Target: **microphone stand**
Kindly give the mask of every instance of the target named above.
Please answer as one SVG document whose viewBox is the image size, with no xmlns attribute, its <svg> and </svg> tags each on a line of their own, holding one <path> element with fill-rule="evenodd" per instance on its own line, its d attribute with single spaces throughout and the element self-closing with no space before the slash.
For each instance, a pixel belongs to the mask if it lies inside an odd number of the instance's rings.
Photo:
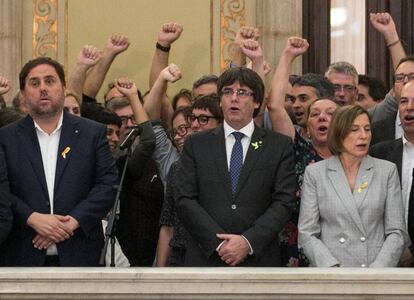
<svg viewBox="0 0 414 300">
<path fill-rule="evenodd" d="M 127 149 L 127 153 L 122 172 L 120 180 L 119 185 L 116 186 L 117 191 L 114 204 L 111 211 L 110 215 L 108 219 L 108 223 L 105 232 L 105 241 L 104 246 L 101 252 L 100 260 L 98 265 L 105 266 L 105 260 L 107 249 L 109 242 L 111 243 L 111 260 L 110 267 L 115 267 L 115 249 L 116 237 L 115 235 L 116 231 L 117 223 L 119 219 L 120 208 L 120 196 L 129 160 L 131 153 L 131 149 L 132 143 L 130 143 Z"/>
</svg>

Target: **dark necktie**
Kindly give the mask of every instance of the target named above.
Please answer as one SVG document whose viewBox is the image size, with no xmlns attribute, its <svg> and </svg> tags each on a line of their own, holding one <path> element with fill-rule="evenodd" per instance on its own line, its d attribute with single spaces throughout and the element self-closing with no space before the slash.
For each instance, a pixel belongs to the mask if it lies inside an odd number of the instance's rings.
<svg viewBox="0 0 414 300">
<path fill-rule="evenodd" d="M 231 133 L 233 134 L 235 138 L 235 142 L 233 146 L 230 161 L 230 170 L 229 170 L 231 181 L 233 195 L 235 193 L 237 186 L 243 163 L 243 150 L 241 142 L 241 140 L 244 136 L 244 134 L 239 132 L 235 132 Z"/>
<path fill-rule="evenodd" d="M 414 242 L 414 179 L 414 168 L 413 170 L 412 179 L 412 183 L 411 187 L 409 200 L 408 215 L 408 221 L 407 219 L 408 227 L 408 233 L 412 242 Z"/>
</svg>

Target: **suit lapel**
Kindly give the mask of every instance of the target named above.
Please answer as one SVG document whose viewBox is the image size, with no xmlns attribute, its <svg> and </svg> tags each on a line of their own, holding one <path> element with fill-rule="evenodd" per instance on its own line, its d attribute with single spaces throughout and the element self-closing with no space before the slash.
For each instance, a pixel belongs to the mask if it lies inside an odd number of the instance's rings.
<svg viewBox="0 0 414 300">
<path fill-rule="evenodd" d="M 22 147 L 21 151 L 26 154 L 27 159 L 29 162 L 31 167 L 34 171 L 39 182 L 42 187 L 42 189 L 48 199 L 48 194 L 47 187 L 42 158 L 40 147 L 33 120 L 30 116 L 26 116 L 20 124 L 19 129 L 19 137 Z"/>
<path fill-rule="evenodd" d="M 245 160 L 243 164 L 236 191 L 235 196 L 236 198 L 248 177 L 253 168 L 256 164 L 257 159 L 262 155 L 264 150 L 266 146 L 265 139 L 265 131 L 255 126 L 255 129 L 252 136 L 251 141 L 248 147 Z M 255 143 L 256 147 L 252 146 Z"/>
<path fill-rule="evenodd" d="M 402 138 L 396 139 L 398 140 L 393 141 L 392 146 L 390 149 L 389 154 L 389 160 L 395 163 L 396 164 L 400 180 L 400 182 L 402 182 L 401 178 L 402 174 L 402 165 L 403 149 L 403 145 Z"/>
<path fill-rule="evenodd" d="M 330 180 L 335 191 L 354 222 L 357 226 L 360 231 L 365 234 L 365 230 L 362 223 L 353 195 L 350 188 L 342 166 L 338 157 L 335 156 L 328 160 L 328 176 Z"/>
<path fill-rule="evenodd" d="M 78 141 L 77 136 L 81 133 L 77 126 L 77 122 L 76 118 L 72 117 L 68 113 L 64 113 L 60 138 L 58 150 L 56 170 L 55 181 L 54 189 L 57 189 L 65 169 L 72 156 L 77 154 L 76 148 Z"/>
<path fill-rule="evenodd" d="M 360 208 L 367 195 L 370 185 L 371 187 L 371 182 L 373 174 L 373 161 L 371 157 L 367 156 L 362 160 L 358 173 L 355 184 L 354 193 L 353 193 L 356 204 L 358 208 Z"/>
<path fill-rule="evenodd" d="M 221 125 L 212 131 L 213 141 L 212 145 L 217 145 L 212 147 L 212 152 L 214 156 L 214 160 L 219 174 L 221 177 L 221 181 L 224 185 L 224 188 L 226 192 L 228 200 L 232 199 L 232 192 L 231 188 L 230 177 L 228 169 L 227 157 L 226 152 L 225 139 L 223 126 Z"/>
</svg>

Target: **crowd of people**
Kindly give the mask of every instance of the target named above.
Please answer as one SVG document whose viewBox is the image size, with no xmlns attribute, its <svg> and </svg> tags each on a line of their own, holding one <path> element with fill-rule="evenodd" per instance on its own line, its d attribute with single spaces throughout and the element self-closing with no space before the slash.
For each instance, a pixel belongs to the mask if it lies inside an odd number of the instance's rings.
<svg viewBox="0 0 414 300">
<path fill-rule="evenodd" d="M 194 81 L 191 89 L 183 89 L 171 98 L 167 94 L 167 88 L 185 76 L 177 65 L 169 62 L 169 53 L 183 32 L 182 24 L 164 23 L 160 29 L 150 69 L 148 91 L 140 91 L 134 81 L 122 74 L 108 85 L 103 101 L 95 100 L 116 57 L 128 49 L 130 40 L 124 35 L 112 34 L 102 50 L 88 44 L 81 49 L 70 77 L 66 81 L 63 66 L 49 57 L 36 58 L 24 64 L 19 76 L 20 88 L 9 109 L 3 102 L 0 111 L 0 266 L 83 266 L 114 265 L 118 267 L 141 266 L 165 266 L 352 267 L 411 267 L 414 263 L 414 187 L 414 56 L 406 55 L 392 18 L 388 13 L 370 14 L 370 22 L 383 36 L 393 62 L 395 83 L 389 92 L 378 79 L 358 73 L 350 62 L 333 62 L 324 74 L 290 75 L 291 64 L 309 48 L 309 41 L 299 37 L 288 37 L 268 89 L 264 84 L 264 77 L 273 74 L 258 42 L 259 30 L 252 27 L 240 27 L 236 35 L 232 63 L 220 76 L 207 74 Z M 0 75 L 0 96 L 10 91 L 10 81 Z M 102 262 L 105 237 L 113 243 Z"/>
</svg>

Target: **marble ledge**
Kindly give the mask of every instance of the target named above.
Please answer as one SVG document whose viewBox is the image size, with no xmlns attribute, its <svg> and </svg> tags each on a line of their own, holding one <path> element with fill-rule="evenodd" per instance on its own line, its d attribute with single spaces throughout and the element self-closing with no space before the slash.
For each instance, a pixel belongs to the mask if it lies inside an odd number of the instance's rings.
<svg viewBox="0 0 414 300">
<path fill-rule="evenodd" d="M 126 269 L 114 268 L 0 268 L 0 299 L 188 299 L 414 299 L 414 269 L 406 268 L 371 269 L 321 268 L 299 268 L 295 269 L 285 268 L 130 268 Z"/>
</svg>

